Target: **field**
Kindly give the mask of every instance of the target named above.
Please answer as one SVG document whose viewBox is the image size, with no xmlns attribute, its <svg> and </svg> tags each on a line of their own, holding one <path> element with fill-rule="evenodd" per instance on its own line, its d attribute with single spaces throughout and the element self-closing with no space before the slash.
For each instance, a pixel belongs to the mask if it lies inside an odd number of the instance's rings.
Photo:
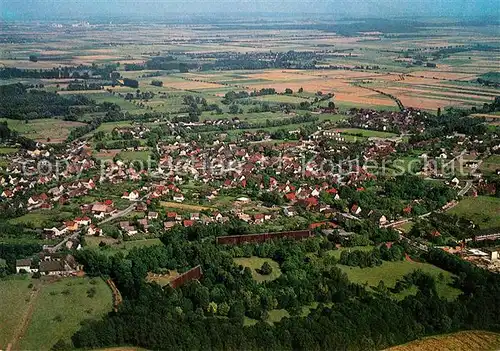
<svg viewBox="0 0 500 351">
<path fill-rule="evenodd" d="M 126 253 L 134 248 L 146 247 L 147 246 L 162 245 L 161 241 L 157 238 L 139 239 L 138 240 L 122 241 L 108 237 L 103 237 L 85 236 L 85 243 L 87 247 L 95 249 L 101 252 L 109 255 L 113 255 L 118 252 Z M 104 247 L 99 247 L 99 243 L 103 242 L 108 245 Z"/>
<path fill-rule="evenodd" d="M 260 283 L 266 281 L 271 281 L 277 279 L 281 275 L 281 271 L 279 267 L 279 264 L 271 259 L 255 257 L 254 256 L 249 258 L 235 258 L 234 260 L 235 264 L 250 268 L 252 273 L 252 276 L 254 280 Z M 265 262 L 267 262 L 272 266 L 272 270 L 271 274 L 267 275 L 261 275 L 258 271 Z"/>
<path fill-rule="evenodd" d="M 118 154 L 118 158 L 124 161 L 131 162 L 139 161 L 142 162 L 146 162 L 151 159 L 151 153 L 148 151 L 123 151 L 119 153 Z"/>
<path fill-rule="evenodd" d="M 189 211 L 195 211 L 212 210 L 213 208 L 211 207 L 195 205 L 186 204 L 174 202 L 161 201 L 161 205 L 164 207 L 177 209 Z"/>
<path fill-rule="evenodd" d="M 79 122 L 65 121 L 57 119 L 40 119 L 32 120 L 27 123 L 23 120 L 17 120 L 2 118 L 0 118 L 0 122 L 7 121 L 9 128 L 18 132 L 25 137 L 38 141 L 46 143 L 60 143 L 65 141 L 72 129 L 83 125 L 85 124 Z"/>
<path fill-rule="evenodd" d="M 83 320 L 98 318 L 111 310 L 112 306 L 111 291 L 102 279 L 91 280 L 87 278 L 65 278 L 43 287 L 37 300 L 35 309 L 30 323 L 25 335 L 19 344 L 22 349 L 49 349 L 60 339 L 68 341 L 73 333 L 78 330 Z M 89 293 L 90 289 L 96 289 L 92 298 Z"/>
<path fill-rule="evenodd" d="M 386 349 L 386 351 L 432 351 L 436 350 L 449 351 L 489 351 L 498 350 L 500 347 L 500 334 L 483 331 L 464 331 L 445 335 L 428 337 L 405 344 Z"/>
<path fill-rule="evenodd" d="M 10 280 L 0 280 L 0 311 L 2 311 L 0 315 L 0 349 L 6 349 L 8 344 L 11 343 L 14 336 L 20 328 L 19 329 L 19 324 L 28 309 L 30 299 L 36 294 L 28 287 L 32 280 L 26 279 L 12 279 Z"/>
<path fill-rule="evenodd" d="M 461 292 L 449 285 L 452 281 L 452 275 L 448 272 L 429 264 L 410 261 L 403 261 L 389 262 L 385 261 L 379 266 L 367 268 L 351 267 L 340 265 L 339 266 L 348 276 L 352 282 L 360 284 L 366 284 L 371 287 L 376 287 L 382 279 L 386 287 L 394 287 L 396 281 L 412 271 L 419 269 L 434 276 L 436 280 L 438 293 L 442 298 L 451 299 L 455 299 Z M 404 291 L 395 297 L 402 298 L 410 292 Z M 442 272 L 442 279 L 440 276 Z"/>
<path fill-rule="evenodd" d="M 44 278 L 40 280 L 27 279 L 4 280 L 0 281 L 0 305 L 4 318 L 0 317 L 1 326 L 0 333 L 0 347 L 5 348 L 10 342 L 14 349 L 48 350 L 59 340 L 69 341 L 74 332 L 78 330 L 82 321 L 86 319 L 101 317 L 112 308 L 111 290 L 102 279 L 94 279 L 73 277 L 56 279 Z M 29 287 L 30 283 L 34 287 Z"/>
<path fill-rule="evenodd" d="M 467 218 L 471 220 L 482 229 L 500 228 L 500 198 L 483 196 L 479 196 L 475 198 L 465 198 L 459 202 L 459 204 L 450 210 L 449 213 Z"/>
<path fill-rule="evenodd" d="M 62 221 L 71 219 L 73 215 L 69 212 L 65 212 L 53 210 L 35 210 L 24 215 L 10 220 L 8 221 L 12 224 L 23 224 L 29 226 L 31 225 L 34 228 L 40 228 L 46 225 L 50 227 L 56 225 L 60 224 Z"/>
</svg>

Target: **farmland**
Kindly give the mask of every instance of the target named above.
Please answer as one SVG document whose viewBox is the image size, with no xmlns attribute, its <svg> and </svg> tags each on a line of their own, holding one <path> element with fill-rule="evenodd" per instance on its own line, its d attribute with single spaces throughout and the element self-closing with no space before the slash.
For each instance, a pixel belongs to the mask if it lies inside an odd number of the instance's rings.
<svg viewBox="0 0 500 351">
<path fill-rule="evenodd" d="M 443 350 L 468 351 L 480 351 L 497 350 L 500 345 L 500 335 L 495 333 L 480 331 L 465 331 L 452 334 L 423 338 L 406 344 L 386 349 L 386 351 L 429 351 L 438 349 Z"/>
</svg>

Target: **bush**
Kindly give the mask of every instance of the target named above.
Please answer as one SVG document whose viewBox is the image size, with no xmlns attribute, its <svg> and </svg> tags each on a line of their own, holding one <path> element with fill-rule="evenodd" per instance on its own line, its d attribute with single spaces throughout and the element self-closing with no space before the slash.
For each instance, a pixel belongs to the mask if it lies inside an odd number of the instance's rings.
<svg viewBox="0 0 500 351">
<path fill-rule="evenodd" d="M 260 274 L 264 275 L 268 275 L 272 273 L 272 269 L 271 265 L 267 262 L 264 262 L 261 267 L 259 271 Z"/>
</svg>

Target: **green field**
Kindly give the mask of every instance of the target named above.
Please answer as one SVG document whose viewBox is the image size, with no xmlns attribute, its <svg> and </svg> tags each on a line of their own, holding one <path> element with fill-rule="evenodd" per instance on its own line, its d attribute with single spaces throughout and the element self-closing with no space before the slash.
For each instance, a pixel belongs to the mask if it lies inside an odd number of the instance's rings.
<svg viewBox="0 0 500 351">
<path fill-rule="evenodd" d="M 260 101 L 271 102 L 282 103 L 286 103 L 297 104 L 304 101 L 309 101 L 306 99 L 289 95 L 263 95 L 265 96 L 260 96 L 253 99 L 255 99 Z"/>
<path fill-rule="evenodd" d="M 252 272 L 252 277 L 258 282 L 271 281 L 278 278 L 282 274 L 278 263 L 271 259 L 267 258 L 261 258 L 253 256 L 249 258 L 234 258 L 234 262 L 238 265 L 241 265 L 245 267 L 249 267 Z M 263 275 L 257 272 L 261 267 L 264 262 L 268 262 L 271 266 L 272 270 L 271 274 L 267 275 Z"/>
<path fill-rule="evenodd" d="M 116 156 L 120 159 L 124 161 L 129 161 L 127 162 L 136 161 L 146 162 L 150 159 L 151 155 L 151 151 L 122 151 Z"/>
<path fill-rule="evenodd" d="M 19 150 L 18 148 L 10 147 L 0 147 L 0 155 L 5 155 L 14 153 L 18 151 Z"/>
<path fill-rule="evenodd" d="M 367 268 L 352 267 L 341 265 L 337 266 L 348 275 L 349 280 L 355 283 L 362 284 L 366 284 L 371 287 L 376 287 L 382 279 L 385 285 L 391 288 L 395 286 L 397 280 L 410 273 L 415 270 L 419 269 L 434 276 L 436 281 L 438 294 L 443 298 L 450 299 L 455 299 L 460 293 L 459 289 L 454 288 L 449 285 L 452 281 L 452 274 L 428 263 L 424 263 L 405 261 L 401 261 L 391 262 L 385 261 L 379 266 Z M 395 297 L 402 298 L 408 294 L 408 291 L 404 291 Z M 443 279 L 440 279 L 440 273 L 442 273 Z"/>
<path fill-rule="evenodd" d="M 30 296 L 32 292 L 32 288 L 27 287 L 31 284 L 31 279 L 27 279 L 27 277 L 17 279 L 1 280 L 0 281 L 0 349 L 5 350 L 19 328 L 19 323 L 27 311 L 29 304 Z"/>
<path fill-rule="evenodd" d="M 52 209 L 54 210 L 36 210 L 16 218 L 10 219 L 8 223 L 15 224 L 22 224 L 36 228 L 41 228 L 44 226 L 58 226 L 62 221 L 71 219 L 74 216 L 69 212 L 65 212 L 58 210 Z"/>
<path fill-rule="evenodd" d="M 480 196 L 474 198 L 471 197 L 465 198 L 459 202 L 460 203 L 448 212 L 471 220 L 482 229 L 500 228 L 500 198 L 496 197 Z"/>
<path fill-rule="evenodd" d="M 0 122 L 6 121 L 9 128 L 28 138 L 43 142 L 64 142 L 72 129 L 85 124 L 79 122 L 65 121 L 54 118 L 48 118 L 31 120 L 26 123 L 24 120 L 19 120 L 0 118 Z"/>
<path fill-rule="evenodd" d="M 370 130 L 357 128 L 343 128 L 338 130 L 342 133 L 340 134 L 346 134 L 355 135 L 359 134 L 363 137 L 367 137 L 390 138 L 396 136 L 396 134 L 388 132 Z"/>
<path fill-rule="evenodd" d="M 69 341 L 71 336 L 80 328 L 80 323 L 87 319 L 99 318 L 112 309 L 112 297 L 111 290 L 102 279 L 96 278 L 95 279 L 70 277 L 43 286 L 36 301 L 36 305 L 30 322 L 25 334 L 20 343 L 20 348 L 26 350 L 48 350 L 59 340 Z M 89 292 L 95 289 L 94 297 L 90 297 Z"/>
<path fill-rule="evenodd" d="M 103 237 L 85 236 L 85 246 L 89 248 L 93 248 L 99 251 L 108 255 L 113 255 L 119 252 L 123 252 L 126 253 L 134 248 L 146 247 L 149 246 L 160 245 L 163 243 L 157 238 L 153 238 L 136 240 L 124 241 L 119 240 L 108 237 Z M 99 243 L 103 242 L 108 245 L 104 247 L 99 247 Z"/>
</svg>

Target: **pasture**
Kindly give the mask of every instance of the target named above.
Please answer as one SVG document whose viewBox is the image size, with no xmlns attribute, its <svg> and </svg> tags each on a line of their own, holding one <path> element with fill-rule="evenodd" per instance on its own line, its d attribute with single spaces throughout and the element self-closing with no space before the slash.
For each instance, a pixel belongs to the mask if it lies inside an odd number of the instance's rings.
<svg viewBox="0 0 500 351">
<path fill-rule="evenodd" d="M 19 344 L 20 349 L 47 350 L 60 340 L 70 342 L 70 338 L 80 327 L 80 323 L 87 319 L 96 319 L 101 317 L 112 309 L 112 303 L 111 290 L 102 279 L 98 278 L 91 279 L 87 278 L 71 277 L 48 283 L 42 286 L 32 315 L 25 334 Z"/>
<path fill-rule="evenodd" d="M 470 197 L 465 198 L 449 211 L 450 214 L 454 214 L 472 220 L 481 229 L 485 229 L 500 228 L 500 198 L 496 197 L 483 196 L 479 196 L 474 198 Z"/>
</svg>

